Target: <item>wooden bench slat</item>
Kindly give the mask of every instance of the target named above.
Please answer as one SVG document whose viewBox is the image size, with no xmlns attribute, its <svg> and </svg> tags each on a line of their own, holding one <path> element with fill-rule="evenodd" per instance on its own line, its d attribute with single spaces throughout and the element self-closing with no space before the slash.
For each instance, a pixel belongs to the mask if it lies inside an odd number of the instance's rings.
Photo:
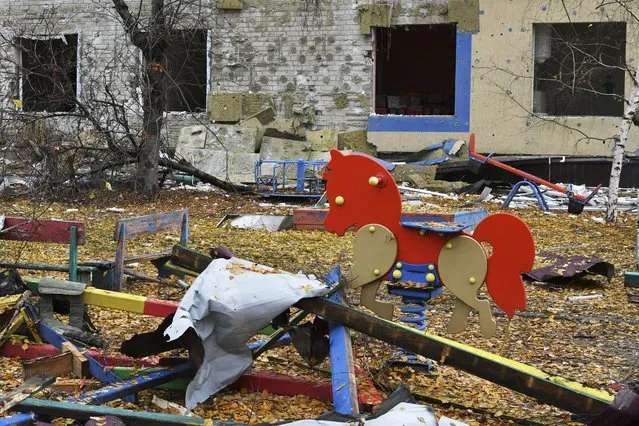
<svg viewBox="0 0 639 426">
<path fill-rule="evenodd" d="M 0 233 L 0 239 L 6 240 L 49 243 L 70 244 L 71 227 L 75 226 L 77 230 L 77 245 L 85 245 L 85 226 L 83 222 L 71 221 L 45 220 L 10 217 L 6 217 L 3 229 Z"/>
<path fill-rule="evenodd" d="M 165 231 L 180 230 L 185 216 L 188 215 L 188 209 L 183 209 L 174 212 L 164 213 L 159 213 L 148 215 L 118 220 L 115 229 L 114 240 L 118 239 L 121 227 L 126 224 L 124 239 L 135 238 L 145 235 Z"/>
<path fill-rule="evenodd" d="M 173 251 L 163 251 L 165 252 L 143 254 L 128 256 L 124 258 L 124 265 L 136 262 L 141 262 L 150 261 L 166 257 L 170 257 Z"/>
</svg>

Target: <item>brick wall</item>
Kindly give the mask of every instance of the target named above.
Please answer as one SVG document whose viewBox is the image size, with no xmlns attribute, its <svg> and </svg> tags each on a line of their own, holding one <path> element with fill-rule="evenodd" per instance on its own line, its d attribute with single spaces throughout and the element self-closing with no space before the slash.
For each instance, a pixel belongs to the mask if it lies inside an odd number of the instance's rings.
<svg viewBox="0 0 639 426">
<path fill-rule="evenodd" d="M 307 127 L 313 129 L 337 127 L 341 130 L 365 129 L 373 101 L 374 77 L 373 48 L 370 34 L 361 34 L 359 8 L 364 3 L 353 0 L 311 0 L 285 1 L 243 0 L 243 10 L 221 10 L 216 0 L 194 2 L 183 9 L 184 18 L 176 23 L 175 28 L 208 28 L 211 36 L 210 68 L 210 92 L 264 93 L 271 96 L 278 116 L 304 116 Z M 19 3 L 11 0 L 0 0 L 4 36 L 10 39 L 16 36 L 79 33 L 82 46 L 81 71 L 83 95 L 106 99 L 104 84 L 108 81 L 110 94 L 124 104 L 132 122 L 139 122 L 141 116 L 136 91 L 139 66 L 139 53 L 129 43 L 111 2 L 107 0 L 32 0 Z M 448 2 L 444 0 L 394 1 L 393 24 L 422 24 L 444 22 Z M 0 93 L 8 93 L 9 82 L 13 80 L 15 53 L 11 47 L 0 42 Z M 165 130 L 171 140 L 178 134 L 180 120 L 190 125 L 202 119 L 188 114 L 169 114 Z M 107 122 L 111 111 L 97 107 L 98 115 Z M 134 15 L 138 12 L 139 3 L 130 2 L 129 6 Z M 142 18 L 148 11 L 150 1 L 143 1 Z"/>
</svg>

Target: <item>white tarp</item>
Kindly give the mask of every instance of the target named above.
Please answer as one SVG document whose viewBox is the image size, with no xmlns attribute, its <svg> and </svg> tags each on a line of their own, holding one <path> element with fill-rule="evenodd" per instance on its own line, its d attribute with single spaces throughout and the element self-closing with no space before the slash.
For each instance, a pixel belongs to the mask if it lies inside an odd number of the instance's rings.
<svg viewBox="0 0 639 426">
<path fill-rule="evenodd" d="M 404 402 L 397 405 L 387 413 L 377 418 L 369 420 L 364 420 L 358 423 L 350 422 L 347 423 L 341 422 L 314 420 L 303 420 L 284 424 L 287 426 L 352 426 L 356 425 L 375 426 L 388 426 L 392 425 L 411 426 L 437 426 L 438 423 L 431 407 L 417 404 L 405 403 Z"/>
<path fill-rule="evenodd" d="M 193 327 L 202 341 L 205 352 L 203 364 L 186 389 L 186 408 L 191 409 L 237 379 L 252 364 L 252 356 L 246 342 L 279 314 L 302 298 L 324 295 L 329 290 L 324 284 L 309 276 L 284 272 L 236 258 L 214 260 L 196 279 L 184 296 L 175 314 L 172 324 L 166 329 L 165 334 L 171 340 L 179 338 L 189 327 Z"/>
</svg>

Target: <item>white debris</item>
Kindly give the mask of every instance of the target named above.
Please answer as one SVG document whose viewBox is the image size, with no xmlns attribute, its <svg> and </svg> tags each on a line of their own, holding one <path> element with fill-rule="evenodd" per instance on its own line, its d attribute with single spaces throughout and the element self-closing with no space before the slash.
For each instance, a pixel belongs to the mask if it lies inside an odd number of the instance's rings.
<svg viewBox="0 0 639 426">
<path fill-rule="evenodd" d="M 242 229 L 254 229 L 263 230 L 271 232 L 292 228 L 293 224 L 292 216 L 288 215 L 244 215 L 231 220 L 231 227 Z"/>
<path fill-rule="evenodd" d="M 594 299 L 604 298 L 604 294 L 589 294 L 591 295 L 572 296 L 568 297 L 567 300 L 572 302 L 577 301 L 589 300 Z"/>
<path fill-rule="evenodd" d="M 204 352 L 204 361 L 186 390 L 186 407 L 190 409 L 233 382 L 252 365 L 252 355 L 247 345 L 248 340 L 278 315 L 302 298 L 325 295 L 328 289 L 324 284 L 305 275 L 284 272 L 236 258 L 231 259 L 215 259 L 196 279 L 185 294 L 174 316 L 172 324 L 166 329 L 165 334 L 171 340 L 177 339 L 192 326 L 202 341 Z"/>
<path fill-rule="evenodd" d="M 445 416 L 441 416 L 438 425 L 441 426 L 469 426 L 468 424 L 461 421 L 450 418 Z"/>
<path fill-rule="evenodd" d="M 438 422 L 431 407 L 421 405 L 402 402 L 386 413 L 374 419 L 366 420 L 362 421 L 364 426 L 387 426 L 391 425 L 412 426 L 437 426 Z M 302 420 L 283 424 L 287 426 L 350 426 L 361 423 L 347 422 L 341 422 L 317 420 Z M 450 425 L 469 426 L 459 421 L 458 423 L 447 423 Z"/>
<path fill-rule="evenodd" d="M 454 194 L 447 194 L 434 191 L 428 191 L 430 190 L 412 188 L 404 186 L 398 186 L 398 189 L 403 192 L 412 192 L 425 195 L 430 195 L 440 197 L 445 199 L 449 199 L 456 200 L 460 197 Z"/>
<path fill-rule="evenodd" d="M 539 185 L 540 191 L 550 210 L 567 210 L 568 203 L 569 199 L 567 195 L 559 191 L 547 187 L 543 185 Z M 533 194 L 532 189 L 528 186 L 522 186 L 510 203 L 509 208 L 517 209 L 524 208 L 540 208 L 536 198 Z M 637 206 L 636 194 L 637 190 L 634 188 L 620 188 L 618 203 L 620 210 L 624 210 L 628 211 Z M 583 211 L 606 211 L 607 195 L 608 188 L 602 187 L 584 207 Z M 595 188 L 583 185 L 565 184 L 556 184 L 570 190 L 576 195 L 588 197 Z M 498 203 L 503 203 L 508 195 L 503 195 L 495 198 L 493 202 Z"/>
<path fill-rule="evenodd" d="M 194 414 L 190 411 L 184 407 L 178 404 L 153 395 L 151 402 L 159 408 L 165 410 L 169 410 L 178 415 L 187 416 L 193 416 Z"/>
</svg>

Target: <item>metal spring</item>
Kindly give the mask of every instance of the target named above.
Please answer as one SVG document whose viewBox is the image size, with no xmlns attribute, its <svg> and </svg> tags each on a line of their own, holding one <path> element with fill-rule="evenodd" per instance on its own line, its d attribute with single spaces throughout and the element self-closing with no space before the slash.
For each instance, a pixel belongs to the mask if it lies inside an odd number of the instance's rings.
<svg viewBox="0 0 639 426">
<path fill-rule="evenodd" d="M 406 305 L 400 308 L 401 313 L 410 314 L 412 315 L 400 318 L 400 321 L 406 323 L 414 324 L 416 329 L 421 331 L 426 328 L 426 299 L 411 297 L 402 297 L 402 302 Z"/>
</svg>

